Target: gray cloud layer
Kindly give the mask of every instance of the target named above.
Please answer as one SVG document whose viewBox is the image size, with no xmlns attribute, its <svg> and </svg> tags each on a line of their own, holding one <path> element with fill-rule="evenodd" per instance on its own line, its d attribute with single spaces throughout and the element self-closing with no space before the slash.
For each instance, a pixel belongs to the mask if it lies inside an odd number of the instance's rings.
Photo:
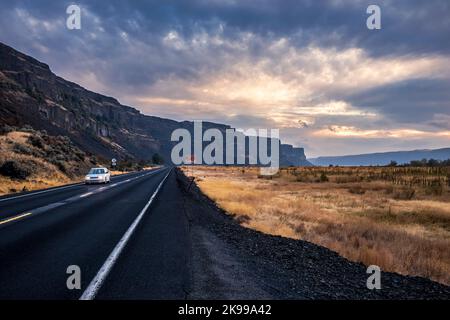
<svg viewBox="0 0 450 320">
<path fill-rule="evenodd" d="M 281 126 L 286 139 L 293 143 L 307 146 L 313 155 L 428 147 L 449 145 L 449 139 L 443 130 L 449 130 L 450 108 L 450 73 L 444 66 L 450 55 L 450 2 L 446 0 L 345 1 L 339 0 L 320 1 L 306 0 L 268 1 L 201 0 L 193 1 L 75 1 L 82 9 L 82 31 L 68 31 L 65 27 L 66 7 L 73 2 L 43 0 L 31 1 L 1 1 L 0 22 L 0 40 L 49 64 L 54 71 L 93 90 L 111 95 L 148 113 L 182 119 L 202 118 L 230 123 L 237 126 Z M 367 5 L 376 3 L 382 7 L 382 30 L 370 31 L 365 26 Z M 385 129 L 400 130 L 397 134 L 385 133 Z M 422 131 L 410 136 L 410 130 Z"/>
</svg>

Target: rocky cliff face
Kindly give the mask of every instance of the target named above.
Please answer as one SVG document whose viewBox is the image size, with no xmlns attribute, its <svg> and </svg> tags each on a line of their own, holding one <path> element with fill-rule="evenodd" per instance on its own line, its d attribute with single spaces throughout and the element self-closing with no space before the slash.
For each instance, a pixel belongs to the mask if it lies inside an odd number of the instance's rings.
<svg viewBox="0 0 450 320">
<path fill-rule="evenodd" d="M 293 165 L 294 166 L 309 166 L 313 165 L 309 162 L 307 160 L 304 152 L 304 148 L 298 148 L 291 146 L 293 145 L 285 144 L 281 144 L 280 147 L 280 163 L 285 166 Z"/>
<path fill-rule="evenodd" d="M 122 105 L 115 99 L 89 91 L 74 83 L 65 80 L 52 73 L 49 66 L 15 50 L 10 47 L 0 43 L 0 123 L 18 126 L 27 124 L 39 130 L 47 130 L 50 134 L 68 136 L 85 151 L 106 158 L 116 157 L 121 158 L 150 159 L 154 153 L 160 153 L 168 162 L 173 144 L 170 140 L 171 132 L 178 128 L 185 128 L 192 131 L 192 122 L 181 122 L 150 116 L 144 115 L 134 108 Z M 281 145 L 281 164 L 286 165 L 294 165 L 307 164 L 302 148 L 294 148 L 289 145 Z M 230 126 L 208 123 L 203 128 L 218 127 L 222 132 Z"/>
</svg>

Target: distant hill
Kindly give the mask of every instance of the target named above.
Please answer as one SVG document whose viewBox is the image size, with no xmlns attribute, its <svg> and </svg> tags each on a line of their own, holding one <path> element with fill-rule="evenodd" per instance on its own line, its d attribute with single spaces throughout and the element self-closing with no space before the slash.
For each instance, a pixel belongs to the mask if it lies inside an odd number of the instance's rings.
<svg viewBox="0 0 450 320">
<path fill-rule="evenodd" d="M 18 127 L 28 125 L 37 130 L 46 130 L 49 135 L 56 136 L 60 135 L 69 137 L 79 148 L 86 152 L 104 159 L 116 158 L 123 159 L 149 160 L 156 153 L 162 156 L 166 163 L 170 162 L 170 153 L 175 142 L 170 141 L 171 132 L 178 128 L 185 128 L 193 133 L 193 123 L 188 121 L 180 122 L 157 117 L 144 115 L 134 108 L 120 104 L 115 98 L 105 96 L 88 90 L 75 83 L 66 80 L 52 73 L 49 66 L 6 45 L 0 43 L 0 125 L 8 125 Z M 280 164 L 285 166 L 294 165 L 311 165 L 306 160 L 303 148 L 298 148 L 285 144 L 280 144 Z M 203 122 L 203 129 L 216 128 L 222 131 L 232 127 L 222 124 Z"/>
<path fill-rule="evenodd" d="M 395 160 L 399 164 L 410 163 L 408 162 L 415 160 L 427 159 L 445 160 L 450 159 L 450 148 L 441 148 L 443 149 L 426 150 L 400 151 L 392 152 L 374 153 L 353 155 L 321 157 L 308 159 L 312 164 L 319 166 L 337 165 L 342 166 L 367 166 L 386 165 Z"/>
</svg>

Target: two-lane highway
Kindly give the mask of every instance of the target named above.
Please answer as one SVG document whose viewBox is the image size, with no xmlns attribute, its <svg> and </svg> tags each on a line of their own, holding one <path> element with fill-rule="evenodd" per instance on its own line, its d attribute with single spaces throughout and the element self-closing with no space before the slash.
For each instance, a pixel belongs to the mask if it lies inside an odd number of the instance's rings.
<svg viewBox="0 0 450 320">
<path fill-rule="evenodd" d="M 99 192 L 103 190 L 107 187 L 115 186 L 115 184 L 127 182 L 132 179 L 136 179 L 146 174 L 152 174 L 154 170 L 151 171 L 135 172 L 111 177 L 111 183 L 106 185 L 86 185 L 83 183 L 79 183 L 42 190 L 16 195 L 11 195 L 0 197 L 0 226 L 7 223 L 8 220 L 14 220 L 14 218 L 30 211 L 30 210 L 46 206 L 50 204 L 54 204 L 71 199 L 72 197 L 90 195 L 91 192 Z"/>
<path fill-rule="evenodd" d="M 0 299 L 79 299 L 90 287 L 94 279 L 98 278 L 110 258 L 134 223 L 134 228 L 119 251 L 113 264 L 109 264 L 108 272 L 91 298 L 100 298 L 182 298 L 189 282 L 185 252 L 188 245 L 187 225 L 182 206 L 172 197 L 177 190 L 174 174 L 167 168 L 115 177 L 111 184 L 94 186 L 75 185 L 42 192 L 31 193 L 23 197 L 13 197 L 0 199 L 0 251 Z M 69 290 L 65 284 L 69 275 L 65 272 L 70 265 L 76 265 L 81 269 L 81 290 Z M 169 270 L 178 274 L 155 277 L 155 273 L 163 274 Z M 125 264 L 128 270 L 123 270 Z"/>
</svg>

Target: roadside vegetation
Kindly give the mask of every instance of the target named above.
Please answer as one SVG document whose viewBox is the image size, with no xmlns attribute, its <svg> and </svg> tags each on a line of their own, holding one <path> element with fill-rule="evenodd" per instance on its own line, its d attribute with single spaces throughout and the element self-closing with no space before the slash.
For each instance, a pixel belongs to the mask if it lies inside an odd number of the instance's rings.
<svg viewBox="0 0 450 320">
<path fill-rule="evenodd" d="M 98 161 L 95 157 L 89 156 L 74 145 L 69 138 L 62 136 L 53 136 L 49 135 L 44 131 L 36 131 L 29 127 L 17 128 L 5 126 L 0 129 L 0 194 L 4 194 L 38 189 L 60 185 L 80 180 L 90 167 L 96 164 Z"/>
<path fill-rule="evenodd" d="M 110 166 L 109 160 L 99 158 L 93 155 L 86 153 L 80 149 L 66 136 L 53 136 L 44 131 L 38 131 L 28 126 L 19 128 L 3 125 L 0 129 L 0 195 L 12 193 L 36 190 L 81 181 L 91 167 L 100 166 Z M 155 153 L 150 161 L 137 161 L 132 158 L 118 160 L 117 167 L 110 171 L 114 175 L 146 169 L 163 163 L 162 157 Z"/>
<path fill-rule="evenodd" d="M 195 181 L 203 192 L 243 225 L 265 233 L 309 241 L 326 247 L 353 261 L 378 265 L 382 270 L 426 277 L 450 286 L 450 166 L 423 166 L 417 167 L 410 166 L 368 167 L 322 167 L 282 168 L 277 175 L 268 177 L 259 175 L 259 169 L 247 167 L 183 167 L 185 174 L 195 176 Z"/>
</svg>

